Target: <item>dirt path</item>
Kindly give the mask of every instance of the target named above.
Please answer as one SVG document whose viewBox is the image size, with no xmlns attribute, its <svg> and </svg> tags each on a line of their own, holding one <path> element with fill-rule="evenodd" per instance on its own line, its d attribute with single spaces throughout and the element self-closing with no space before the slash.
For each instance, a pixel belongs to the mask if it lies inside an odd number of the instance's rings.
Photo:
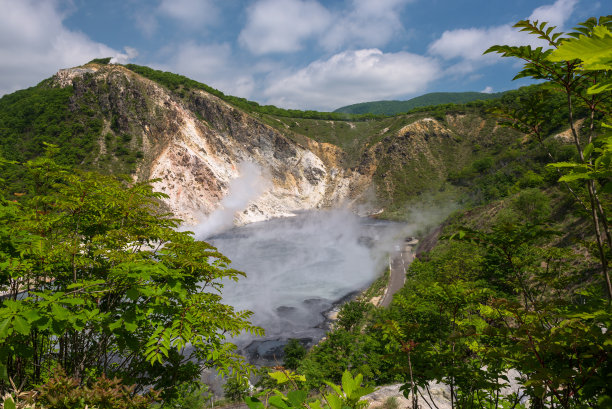
<svg viewBox="0 0 612 409">
<path fill-rule="evenodd" d="M 405 280 L 407 268 L 414 258 L 414 248 L 418 242 L 417 240 L 413 239 L 409 241 L 406 241 L 403 246 L 398 245 L 392 254 L 389 256 L 390 260 L 390 276 L 386 291 L 379 305 L 385 308 L 389 306 L 393 298 L 393 295 L 403 287 Z"/>
</svg>

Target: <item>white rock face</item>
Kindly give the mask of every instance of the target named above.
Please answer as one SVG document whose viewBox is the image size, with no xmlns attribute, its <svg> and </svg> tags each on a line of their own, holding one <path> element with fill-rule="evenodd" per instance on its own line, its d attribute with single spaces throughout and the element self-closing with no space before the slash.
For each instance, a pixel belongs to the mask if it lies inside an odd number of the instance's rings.
<svg viewBox="0 0 612 409">
<path fill-rule="evenodd" d="M 278 149 L 263 149 L 256 145 L 249 147 L 204 126 L 187 110 L 177 104 L 172 104 L 177 114 L 178 131 L 172 135 L 167 146 L 152 163 L 148 177 L 162 179 L 155 184 L 157 189 L 169 195 L 166 202 L 174 213 L 190 223 L 197 223 L 221 206 L 223 198 L 229 194 L 233 179 L 250 176 L 240 173 L 240 163 L 251 162 L 257 165 L 261 173 L 261 180 L 255 185 L 245 187 L 252 189 L 250 203 L 235 216 L 236 225 L 269 219 L 273 217 L 288 216 L 299 210 L 319 208 L 329 204 L 338 205 L 349 197 L 351 180 L 362 175 L 352 175 L 338 168 L 331 168 L 312 152 L 294 144 L 283 148 L 290 154 L 281 156 Z M 270 129 L 274 138 L 281 138 L 274 130 Z M 248 195 L 249 191 L 241 193 Z"/>
<path fill-rule="evenodd" d="M 244 224 L 276 217 L 293 215 L 296 211 L 350 205 L 370 183 L 370 177 L 342 168 L 339 164 L 343 153 L 338 147 L 309 140 L 300 145 L 275 129 L 204 91 L 198 91 L 187 100 L 180 99 L 162 86 L 120 66 L 88 64 L 84 67 L 60 70 L 54 80 L 60 86 L 75 84 L 75 80 L 87 74 L 93 75 L 96 84 L 104 83 L 124 124 L 125 133 L 139 133 L 144 159 L 136 172 L 136 180 L 159 179 L 154 185 L 156 189 L 168 195 L 164 202 L 171 211 L 190 225 L 198 224 L 214 212 L 225 207 L 235 211 L 234 224 Z M 240 186 L 242 198 L 249 196 L 242 209 L 233 208 L 226 203 L 232 186 Z M 233 182 L 244 178 L 253 181 L 252 185 Z M 244 168 L 259 176 L 244 175 Z M 245 161 L 257 166 L 240 167 Z"/>
</svg>

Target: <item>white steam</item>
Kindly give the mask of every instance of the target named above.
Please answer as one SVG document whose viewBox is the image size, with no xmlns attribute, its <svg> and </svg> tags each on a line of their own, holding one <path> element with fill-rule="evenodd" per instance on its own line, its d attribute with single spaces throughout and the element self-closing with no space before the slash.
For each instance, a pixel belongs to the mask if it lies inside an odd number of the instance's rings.
<svg viewBox="0 0 612 409">
<path fill-rule="evenodd" d="M 195 237 L 199 239 L 203 239 L 233 226 L 236 213 L 245 210 L 250 202 L 257 199 L 266 189 L 268 184 L 262 174 L 261 168 L 253 162 L 244 161 L 238 164 L 238 177 L 230 181 L 229 186 L 229 192 L 222 200 L 219 207 L 214 211 L 202 222 L 191 229 L 195 233 Z"/>
<path fill-rule="evenodd" d="M 319 339 L 325 331 L 317 327 L 325 321 L 322 313 L 330 308 L 334 302 L 369 285 L 388 262 L 386 253 L 391 250 L 409 234 L 404 224 L 361 218 L 346 210 L 328 211 L 306 212 L 291 218 L 277 219 L 236 228 L 209 239 L 222 253 L 232 259 L 232 267 L 246 272 L 247 276 L 236 282 L 227 282 L 223 290 L 224 301 L 240 310 L 248 309 L 254 312 L 252 323 L 264 327 L 267 339 L 297 337 Z M 244 346 L 248 339 L 236 340 Z"/>
</svg>

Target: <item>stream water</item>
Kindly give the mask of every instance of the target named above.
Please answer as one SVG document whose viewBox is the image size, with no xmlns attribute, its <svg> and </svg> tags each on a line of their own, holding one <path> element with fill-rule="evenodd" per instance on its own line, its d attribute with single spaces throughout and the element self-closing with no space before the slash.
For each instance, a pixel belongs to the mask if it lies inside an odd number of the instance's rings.
<svg viewBox="0 0 612 409">
<path fill-rule="evenodd" d="M 226 282 L 223 291 L 223 301 L 241 310 L 247 309 L 254 312 L 251 322 L 264 328 L 266 333 L 265 337 L 255 339 L 247 335 L 241 336 L 233 340 L 251 362 L 271 364 L 276 359 L 281 362 L 282 349 L 288 338 L 300 338 L 304 344 L 313 344 L 324 336 L 327 326 L 325 313 L 341 300 L 368 286 L 384 268 L 388 261 L 386 253 L 405 238 L 405 225 L 359 217 L 347 211 L 319 211 L 302 213 L 295 217 L 271 220 L 232 229 L 206 239 L 232 260 L 232 267 L 245 272 L 248 276 L 236 282 Z"/>
</svg>

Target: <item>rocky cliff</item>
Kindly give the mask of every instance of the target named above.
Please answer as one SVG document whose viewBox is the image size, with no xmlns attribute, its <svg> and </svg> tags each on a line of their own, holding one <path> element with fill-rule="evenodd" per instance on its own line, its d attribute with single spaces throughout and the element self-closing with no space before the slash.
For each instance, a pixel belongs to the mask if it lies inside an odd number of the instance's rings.
<svg viewBox="0 0 612 409">
<path fill-rule="evenodd" d="M 205 91 L 195 91 L 187 101 L 175 95 L 167 89 L 121 66 L 90 64 L 84 67 L 62 70 L 53 78 L 57 86 L 73 86 L 76 97 L 91 94 L 100 100 L 100 105 L 105 113 L 103 134 L 130 135 L 132 148 L 139 150 L 141 159 L 133 174 L 136 180 L 156 179 L 155 188 L 169 196 L 164 200 L 169 209 L 189 223 L 196 223 L 220 207 L 233 205 L 222 201 L 230 192 L 231 181 L 242 177 L 248 182 L 240 184 L 240 196 L 249 202 L 236 215 L 235 222 L 239 224 L 290 215 L 296 211 L 352 204 L 369 184 L 369 176 L 340 166 L 344 152 L 334 145 L 308 140 L 304 146 L 293 141 L 276 129 L 263 123 Z M 98 142 L 100 155 L 107 151 L 106 138 L 101 135 Z M 245 163 L 250 163 L 257 166 L 240 166 Z"/>
<path fill-rule="evenodd" d="M 478 111 L 447 113 L 445 117 L 425 112 L 359 121 L 321 120 L 304 116 L 297 118 L 240 108 L 221 98 L 205 86 L 169 86 L 167 82 L 150 79 L 124 66 L 89 63 L 81 67 L 60 70 L 54 77 L 38 85 L 51 90 L 71 90 L 66 116 L 70 119 L 70 133 L 78 144 L 80 165 L 113 173 L 130 173 L 136 181 L 154 179 L 156 189 L 166 194 L 165 206 L 189 224 L 195 224 L 204 220 L 213 212 L 225 209 L 237 225 L 287 215 L 303 210 L 347 206 L 368 214 L 387 208 L 400 209 L 410 198 L 443 185 L 450 174 L 468 165 L 479 155 L 499 149 L 517 137 L 498 128 L 494 120 Z M 179 76 L 142 68 L 172 79 Z M 193 81 L 180 77 L 181 81 Z"/>
</svg>

